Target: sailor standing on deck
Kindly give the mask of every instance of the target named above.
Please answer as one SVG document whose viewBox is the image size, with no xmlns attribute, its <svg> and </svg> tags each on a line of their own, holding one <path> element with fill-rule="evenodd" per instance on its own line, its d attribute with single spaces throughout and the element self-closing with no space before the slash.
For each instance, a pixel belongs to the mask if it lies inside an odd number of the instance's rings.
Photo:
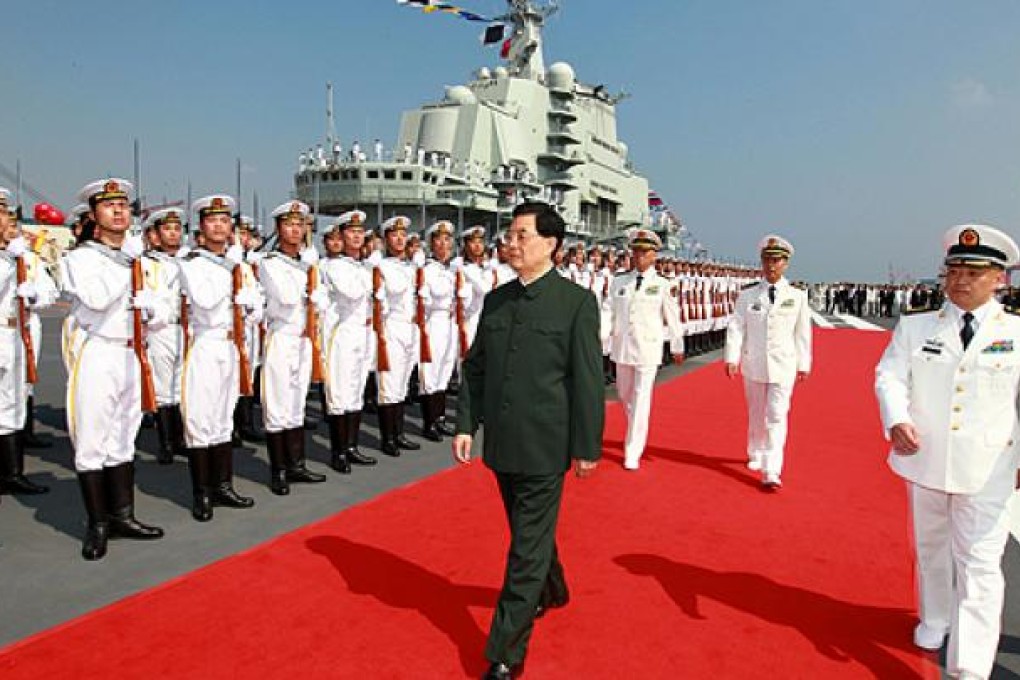
<svg viewBox="0 0 1020 680">
<path fill-rule="evenodd" d="M 265 355 L 261 385 L 262 402 L 272 474 L 270 489 L 277 495 L 289 494 L 289 483 L 319 483 L 326 481 L 326 476 L 306 469 L 305 404 L 313 370 L 313 340 L 308 327 L 309 312 L 318 313 L 329 304 L 329 292 L 318 286 L 309 293 L 309 280 L 318 281 L 318 254 L 314 247 L 304 248 L 310 210 L 301 200 L 280 204 L 272 213 L 278 234 L 277 249 L 262 259 L 260 275 L 266 298 L 265 322 L 267 330 Z"/>
<path fill-rule="evenodd" d="M 190 337 L 182 371 L 181 406 L 184 423 L 184 438 L 188 451 L 193 491 L 192 517 L 203 523 L 212 519 L 214 505 L 246 509 L 254 505 L 254 499 L 239 495 L 232 486 L 233 470 L 233 448 L 231 437 L 234 410 L 240 390 L 238 338 L 234 335 L 234 315 L 239 312 L 246 317 L 258 317 L 262 312 L 262 296 L 254 285 L 245 285 L 234 291 L 234 273 L 241 265 L 244 253 L 239 245 L 228 245 L 232 236 L 235 201 L 228 195 L 211 195 L 199 199 L 192 206 L 192 211 L 198 215 L 202 246 L 191 251 L 181 265 L 182 288 L 187 300 Z"/>
<path fill-rule="evenodd" d="M 1017 467 L 1020 462 L 1020 423 L 1016 406 L 1020 388 L 1020 318 L 1004 310 L 993 294 L 1004 282 L 1003 270 L 1020 263 L 1020 251 L 1012 238 L 997 229 L 982 225 L 962 225 L 948 230 L 944 237 L 947 302 L 940 310 L 903 316 L 876 370 L 876 388 L 883 425 L 893 447 L 888 460 L 893 470 L 907 481 L 914 526 L 921 622 L 914 631 L 914 643 L 923 649 L 939 650 L 948 634 L 947 671 L 962 680 L 990 677 L 999 639 L 1004 593 L 1001 559 L 1009 533 L 1009 502 L 1018 483 Z"/>
<path fill-rule="evenodd" d="M 162 529 L 139 522 L 134 515 L 134 443 L 141 421 L 141 370 L 134 343 L 134 311 L 139 309 L 143 321 L 152 330 L 166 323 L 169 311 L 157 296 L 144 288 L 133 294 L 132 269 L 134 260 L 142 255 L 143 246 L 140 238 L 128 238 L 134 189 L 130 182 L 114 178 L 89 183 L 79 193 L 80 201 L 88 203 L 95 226 L 95 239 L 65 255 L 65 292 L 72 296 L 77 325 L 86 334 L 69 378 L 67 393 L 68 430 L 74 450 L 74 462 L 89 519 L 81 553 L 86 560 L 99 560 L 105 555 L 109 535 L 138 539 L 157 539 L 163 536 Z"/>
<path fill-rule="evenodd" d="M 371 346 L 374 341 L 370 323 L 372 300 L 372 271 L 361 263 L 361 251 L 364 243 L 366 214 L 361 211 L 350 211 L 339 216 L 333 229 L 326 234 L 326 240 L 341 238 L 341 253 L 336 257 L 328 257 L 320 263 L 322 283 L 330 298 L 329 312 L 323 315 L 324 339 L 326 417 L 329 427 L 333 469 L 345 474 L 350 473 L 352 465 L 376 465 L 376 458 L 360 453 L 358 445 L 365 387 L 374 354 Z"/>
<path fill-rule="evenodd" d="M 806 293 L 789 284 L 784 275 L 794 248 L 787 240 L 777 235 L 766 235 L 758 245 L 765 278 L 741 292 L 736 302 L 734 314 L 727 327 L 724 357 L 726 374 L 731 378 L 743 371 L 748 417 L 748 469 L 762 472 L 765 489 L 774 490 L 780 488 L 790 402 L 795 382 L 803 381 L 810 372 L 812 356 L 812 327 Z"/>
<path fill-rule="evenodd" d="M 657 273 L 654 266 L 657 252 L 662 246 L 660 238 L 651 230 L 639 229 L 630 236 L 630 246 L 635 264 L 634 270 L 615 278 L 610 291 L 611 357 L 617 368 L 616 382 L 619 395 L 627 414 L 628 424 L 624 452 L 624 468 L 637 471 L 646 444 L 653 387 L 661 356 L 664 339 L 669 342 L 673 360 L 677 363 L 683 362 L 684 342 L 677 308 L 668 280 Z"/>
<path fill-rule="evenodd" d="M 21 334 L 21 320 L 18 313 L 19 300 L 23 301 L 27 310 L 50 305 L 56 296 L 54 284 L 44 269 L 37 270 L 37 277 L 22 284 L 17 283 L 17 265 L 20 258 L 24 264 L 30 253 L 24 239 L 17 234 L 17 221 L 11 194 L 7 189 L 0 187 L 0 247 L 5 248 L 0 253 L 0 493 L 23 494 L 39 494 L 47 492 L 48 488 L 31 482 L 24 475 L 25 430 L 31 420 L 31 410 L 26 408 L 26 396 L 28 389 L 25 346 Z"/>
<path fill-rule="evenodd" d="M 473 343 L 485 296 L 493 289 L 494 282 L 485 259 L 485 241 L 486 231 L 484 226 L 476 225 L 464 230 L 461 236 L 462 243 L 463 273 L 472 290 L 471 301 L 466 310 L 467 341 L 468 347 Z"/>
<path fill-rule="evenodd" d="M 414 323 L 416 294 L 414 265 L 406 261 L 407 231 L 412 221 L 404 216 L 394 216 L 382 224 L 381 230 L 385 240 L 386 257 L 373 256 L 370 260 L 374 268 L 373 277 L 379 276 L 379 290 L 373 290 L 374 295 L 382 294 L 382 337 L 377 339 L 377 347 L 381 348 L 385 344 L 389 370 L 382 370 L 382 354 L 377 351 L 378 415 L 381 434 L 381 452 L 389 456 L 399 456 L 402 450 L 419 450 L 421 445 L 404 437 L 404 403 L 412 370 L 418 361 L 418 330 Z"/>
<path fill-rule="evenodd" d="M 144 258 L 148 261 L 146 287 L 163 298 L 169 309 L 168 324 L 161 329 L 150 332 L 148 336 L 149 359 L 152 366 L 157 406 L 155 419 L 159 441 L 158 463 L 166 465 L 172 463 L 175 455 L 184 455 L 183 422 L 180 410 L 180 381 L 186 340 L 181 325 L 181 299 L 180 262 L 175 258 L 180 246 L 183 229 L 183 210 L 178 207 L 154 211 L 144 222 L 145 232 L 153 234 L 156 247 L 147 251 Z"/>
</svg>

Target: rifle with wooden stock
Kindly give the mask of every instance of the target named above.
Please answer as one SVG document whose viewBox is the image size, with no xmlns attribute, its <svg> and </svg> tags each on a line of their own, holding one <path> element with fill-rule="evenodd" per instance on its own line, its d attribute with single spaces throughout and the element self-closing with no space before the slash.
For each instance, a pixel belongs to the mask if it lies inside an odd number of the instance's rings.
<svg viewBox="0 0 1020 680">
<path fill-rule="evenodd" d="M 29 311 L 23 297 L 17 295 L 17 309 L 20 332 L 25 354 L 27 381 L 31 384 L 35 384 L 38 379 L 34 349 L 29 322 Z M 16 279 L 19 286 L 27 281 L 27 267 L 23 257 L 16 257 Z"/>
<path fill-rule="evenodd" d="M 143 412 L 155 412 L 157 408 L 155 388 L 152 369 L 146 350 L 142 314 L 142 310 L 136 307 L 133 310 L 133 343 L 136 356 L 139 363 L 141 382 L 141 408 Z M 132 261 L 132 295 L 137 296 L 144 288 L 144 274 L 141 255 Z"/>
<path fill-rule="evenodd" d="M 455 318 L 458 336 L 459 355 L 461 359 L 465 359 L 468 349 L 468 341 L 466 323 L 466 316 L 464 302 L 461 293 L 465 282 L 462 270 L 458 269 L 455 276 Z"/>
<path fill-rule="evenodd" d="M 431 363 L 432 357 L 430 340 L 428 335 L 425 303 L 422 294 L 422 290 L 425 284 L 424 267 L 417 267 L 416 272 L 416 309 L 415 322 L 419 329 L 420 347 L 420 361 L 423 363 Z"/>
<path fill-rule="evenodd" d="M 390 370 L 390 365 L 383 321 L 382 301 L 378 297 L 383 285 L 383 277 L 379 267 L 373 267 L 373 301 L 372 324 L 377 340 L 377 372 L 385 372 Z"/>
<path fill-rule="evenodd" d="M 313 294 L 316 290 L 318 285 L 318 269 L 314 266 L 310 266 L 307 273 L 306 293 L 307 297 L 306 304 L 306 322 L 305 333 L 311 341 L 312 353 L 312 365 L 311 382 L 316 383 L 324 382 L 323 362 L 318 310 L 311 300 Z"/>
</svg>

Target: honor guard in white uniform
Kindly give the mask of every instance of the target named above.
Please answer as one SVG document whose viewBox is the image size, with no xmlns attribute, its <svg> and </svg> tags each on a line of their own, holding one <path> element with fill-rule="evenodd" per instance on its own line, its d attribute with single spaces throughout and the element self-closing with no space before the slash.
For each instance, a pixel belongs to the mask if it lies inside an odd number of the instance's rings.
<svg viewBox="0 0 1020 680">
<path fill-rule="evenodd" d="M 415 268 L 406 258 L 406 233 L 411 223 L 409 218 L 397 215 L 387 220 L 381 227 L 387 254 L 384 259 L 374 253 L 370 260 L 373 264 L 373 295 L 382 297 L 380 308 L 382 319 L 375 322 L 377 347 L 378 415 L 381 433 L 381 450 L 385 455 L 399 456 L 402 449 L 419 450 L 421 445 L 404 437 L 404 403 L 412 370 L 417 362 L 419 337 L 415 321 L 416 301 Z"/>
<path fill-rule="evenodd" d="M 187 301 L 189 338 L 181 380 L 181 408 L 184 424 L 184 438 L 188 452 L 193 494 L 192 517 L 202 523 L 212 519 L 214 505 L 244 509 L 254 505 L 254 499 L 239 495 L 233 487 L 233 447 L 231 439 L 234 412 L 241 385 L 241 355 L 246 349 L 237 329 L 243 327 L 245 317 L 259 317 L 262 311 L 262 296 L 255 285 L 235 285 L 241 278 L 242 250 L 239 245 L 229 245 L 233 230 L 234 199 L 227 195 L 211 195 L 196 200 L 190 208 L 198 217 L 202 245 L 189 252 L 181 264 L 182 288 Z"/>
<path fill-rule="evenodd" d="M 612 333 L 611 287 L 614 279 L 612 270 L 606 265 L 604 249 L 596 244 L 590 247 L 588 253 L 591 280 L 590 287 L 599 305 L 600 317 L 600 338 L 602 343 L 604 380 L 607 385 L 615 382 L 615 369 L 611 359 Z"/>
<path fill-rule="evenodd" d="M 64 291 L 72 297 L 76 323 L 85 336 L 68 379 L 67 396 L 68 429 L 74 451 L 74 462 L 89 519 L 81 553 L 86 560 L 99 560 L 105 555 L 109 535 L 140 539 L 157 539 L 163 536 L 162 529 L 141 523 L 134 517 L 134 443 L 141 421 L 143 347 L 137 346 L 136 319 L 154 330 L 165 324 L 170 312 L 156 295 L 142 286 L 136 291 L 133 282 L 133 270 L 144 249 L 140 238 L 126 236 L 131 225 L 132 184 L 121 179 L 111 178 L 89 183 L 79 193 L 80 201 L 88 203 L 95 226 L 95 239 L 66 254 Z M 145 270 L 144 258 L 139 263 Z"/>
<path fill-rule="evenodd" d="M 237 227 L 237 242 L 244 251 L 245 257 L 242 267 L 242 277 L 244 285 L 259 286 L 259 270 L 264 254 L 254 249 L 258 239 L 258 233 L 253 220 L 241 214 Z M 265 441 L 265 435 L 257 427 L 254 411 L 256 395 L 240 395 L 234 413 L 234 430 L 232 437 L 235 447 L 241 446 L 241 440 L 253 443 L 261 443 Z M 259 385 L 262 359 L 264 353 L 263 342 L 265 335 L 263 319 L 248 316 L 245 320 L 245 342 L 250 360 L 252 385 Z"/>
<path fill-rule="evenodd" d="M 154 234 L 156 247 L 147 251 L 144 256 L 148 261 L 146 287 L 163 298 L 170 311 L 167 325 L 157 331 L 150 332 L 148 336 L 149 359 L 152 366 L 157 405 L 155 420 L 159 441 L 158 463 L 171 464 L 175 455 L 184 456 L 183 421 L 180 410 L 180 384 L 186 340 L 181 322 L 182 301 L 180 263 L 176 256 L 179 250 L 183 231 L 184 211 L 179 208 L 168 208 L 153 212 L 143 223 L 146 232 Z"/>
<path fill-rule="evenodd" d="M 419 363 L 420 385 L 420 403 L 423 416 L 423 436 L 432 441 L 441 441 L 444 436 L 453 436 L 456 432 L 446 421 L 446 394 L 454 369 L 458 362 L 460 345 L 457 312 L 458 304 L 465 308 L 470 304 L 471 286 L 457 284 L 461 264 L 451 264 L 454 245 L 454 225 L 448 221 L 440 221 L 429 227 L 424 234 L 431 256 L 427 263 L 420 267 L 422 285 L 418 287 L 418 297 L 425 331 L 421 346 L 430 350 L 429 360 L 422 356 Z"/>
<path fill-rule="evenodd" d="M 883 427 L 893 447 L 887 459 L 892 470 L 907 481 L 914 529 L 921 620 L 914 632 L 914 642 L 923 649 L 939 650 L 948 635 L 947 671 L 959 679 L 987 679 L 992 671 L 999 639 L 1004 593 L 1001 559 L 1009 533 L 1009 503 L 1018 482 L 1020 435 L 1017 408 L 1020 380 L 1020 318 L 1004 310 L 993 294 L 1005 281 L 1003 270 L 1020 263 L 1017 243 L 1002 231 L 983 225 L 962 225 L 948 230 L 944 237 L 947 301 L 940 310 L 902 316 L 876 370 L 876 387 Z"/>
<path fill-rule="evenodd" d="M 461 236 L 462 243 L 463 273 L 466 280 L 472 287 L 471 301 L 466 310 L 467 341 L 469 346 L 473 341 L 476 333 L 485 295 L 493 289 L 494 280 L 485 258 L 485 239 L 486 231 L 484 226 L 476 225 L 465 229 Z"/>
<path fill-rule="evenodd" d="M 329 294 L 330 304 L 323 318 L 326 419 L 329 427 L 331 450 L 331 466 L 342 474 L 350 473 L 352 465 L 376 465 L 376 459 L 360 452 L 358 444 L 363 407 L 363 397 L 373 357 L 372 346 L 375 340 L 371 328 L 372 298 L 372 271 L 361 262 L 361 253 L 365 238 L 365 212 L 351 211 L 340 215 L 325 237 L 327 241 L 339 238 L 340 244 L 334 257 L 328 257 L 320 262 L 320 276 L 324 290 Z M 328 246 L 327 253 L 333 252 L 335 246 Z"/>
<path fill-rule="evenodd" d="M 34 280 L 27 277 L 24 282 L 18 283 L 19 260 L 23 271 L 27 269 L 27 262 L 30 252 L 24 238 L 18 235 L 16 212 L 10 191 L 0 186 L 0 245 L 5 249 L 0 251 L 0 493 L 23 494 L 40 494 L 48 491 L 47 487 L 33 483 L 24 474 L 24 451 L 26 444 L 26 430 L 31 420 L 30 400 L 25 401 L 31 384 L 27 377 L 28 347 L 35 351 L 35 341 L 24 323 L 31 309 L 37 306 L 49 306 L 55 296 L 50 291 L 54 285 L 44 270 L 38 271 Z M 29 346 L 25 342 L 26 335 L 29 339 Z"/>
<path fill-rule="evenodd" d="M 646 443 L 654 380 L 660 363 L 664 339 L 669 341 L 675 362 L 682 363 L 684 350 L 682 331 L 674 299 L 671 295 L 667 280 L 657 273 L 654 266 L 656 255 L 662 244 L 659 236 L 650 230 L 638 229 L 631 235 L 629 242 L 635 267 L 632 271 L 615 277 L 610 290 L 611 330 L 611 357 L 617 368 L 617 390 L 626 412 L 628 423 L 624 452 L 624 468 L 637 471 Z"/>
<path fill-rule="evenodd" d="M 743 373 L 748 415 L 748 469 L 762 472 L 763 486 L 768 490 L 777 490 L 781 484 L 789 407 L 795 382 L 804 380 L 810 372 L 812 359 L 812 325 L 806 294 L 790 285 L 784 275 L 794 248 L 785 238 L 769 234 L 758 244 L 765 278 L 742 291 L 737 300 L 734 314 L 727 328 L 724 358 L 726 374 L 730 377 Z"/>
<path fill-rule="evenodd" d="M 305 403 L 313 373 L 321 373 L 323 366 L 313 367 L 314 362 L 321 361 L 317 318 L 329 303 L 329 293 L 319 285 L 318 254 L 314 247 L 304 248 L 310 208 L 301 201 L 291 201 L 277 207 L 272 213 L 278 235 L 277 248 L 261 261 L 260 278 L 265 294 L 266 349 L 262 372 L 261 397 L 271 469 L 271 490 L 278 495 L 289 493 L 289 483 L 320 483 L 326 480 L 325 476 L 306 468 Z"/>
<path fill-rule="evenodd" d="M 494 240 L 495 262 L 495 271 L 496 269 L 495 283 L 496 287 L 500 286 L 517 278 L 516 272 L 507 260 L 507 254 L 506 231 L 504 230 L 497 234 Z"/>
</svg>

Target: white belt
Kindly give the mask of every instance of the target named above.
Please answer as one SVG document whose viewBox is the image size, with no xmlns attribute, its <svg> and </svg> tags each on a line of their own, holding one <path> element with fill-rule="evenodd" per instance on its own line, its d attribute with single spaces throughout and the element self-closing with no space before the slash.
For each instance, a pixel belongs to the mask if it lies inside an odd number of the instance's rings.
<svg viewBox="0 0 1020 680">
<path fill-rule="evenodd" d="M 218 328 L 209 328 L 205 329 L 197 328 L 192 328 L 192 334 L 195 339 L 204 339 L 230 341 L 234 340 L 234 335 L 232 329 Z"/>
<path fill-rule="evenodd" d="M 297 327 L 287 324 L 282 324 L 277 326 L 270 325 L 268 329 L 269 332 L 275 334 L 280 334 L 295 337 L 306 337 L 305 329 L 302 327 Z"/>
<path fill-rule="evenodd" d="M 105 344 L 111 345 L 124 348 L 133 349 L 135 346 L 134 338 L 122 338 L 106 336 L 92 332 L 87 332 L 87 340 L 91 341 L 94 340 L 99 341 Z"/>
</svg>

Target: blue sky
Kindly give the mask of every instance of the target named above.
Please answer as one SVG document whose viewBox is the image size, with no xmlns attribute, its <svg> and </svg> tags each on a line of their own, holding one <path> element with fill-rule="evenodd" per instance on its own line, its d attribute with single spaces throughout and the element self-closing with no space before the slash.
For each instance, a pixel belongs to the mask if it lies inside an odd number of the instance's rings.
<svg viewBox="0 0 1020 680">
<path fill-rule="evenodd" d="M 581 79 L 634 95 L 619 106 L 619 131 L 639 169 L 714 255 L 751 259 L 759 236 L 771 230 L 788 236 L 797 248 L 790 275 L 816 279 L 886 279 L 889 271 L 928 276 L 938 262 L 940 233 L 947 227 L 965 221 L 989 221 L 1020 237 L 1020 3 L 1015 0 L 680 0 L 658 1 L 563 0 L 546 33 L 546 62 L 570 61 Z M 236 157 L 244 160 L 244 206 L 250 210 L 253 190 L 270 206 L 287 199 L 297 154 L 324 136 L 325 81 L 334 82 L 338 131 L 346 143 L 378 137 L 393 144 L 402 110 L 442 97 L 443 86 L 463 82 L 477 66 L 497 64 L 496 52 L 479 44 L 480 25 L 398 6 L 394 0 L 105 2 L 100 5 L 39 0 L 5 13 L 0 55 L 0 163 L 12 168 L 20 158 L 25 178 L 66 210 L 80 184 L 109 172 L 131 177 L 133 138 L 141 139 L 144 192 L 150 200 L 183 198 L 189 177 L 195 194 L 234 190 Z M 461 6 L 482 13 L 499 13 L 500 0 L 462 0 Z"/>
</svg>

